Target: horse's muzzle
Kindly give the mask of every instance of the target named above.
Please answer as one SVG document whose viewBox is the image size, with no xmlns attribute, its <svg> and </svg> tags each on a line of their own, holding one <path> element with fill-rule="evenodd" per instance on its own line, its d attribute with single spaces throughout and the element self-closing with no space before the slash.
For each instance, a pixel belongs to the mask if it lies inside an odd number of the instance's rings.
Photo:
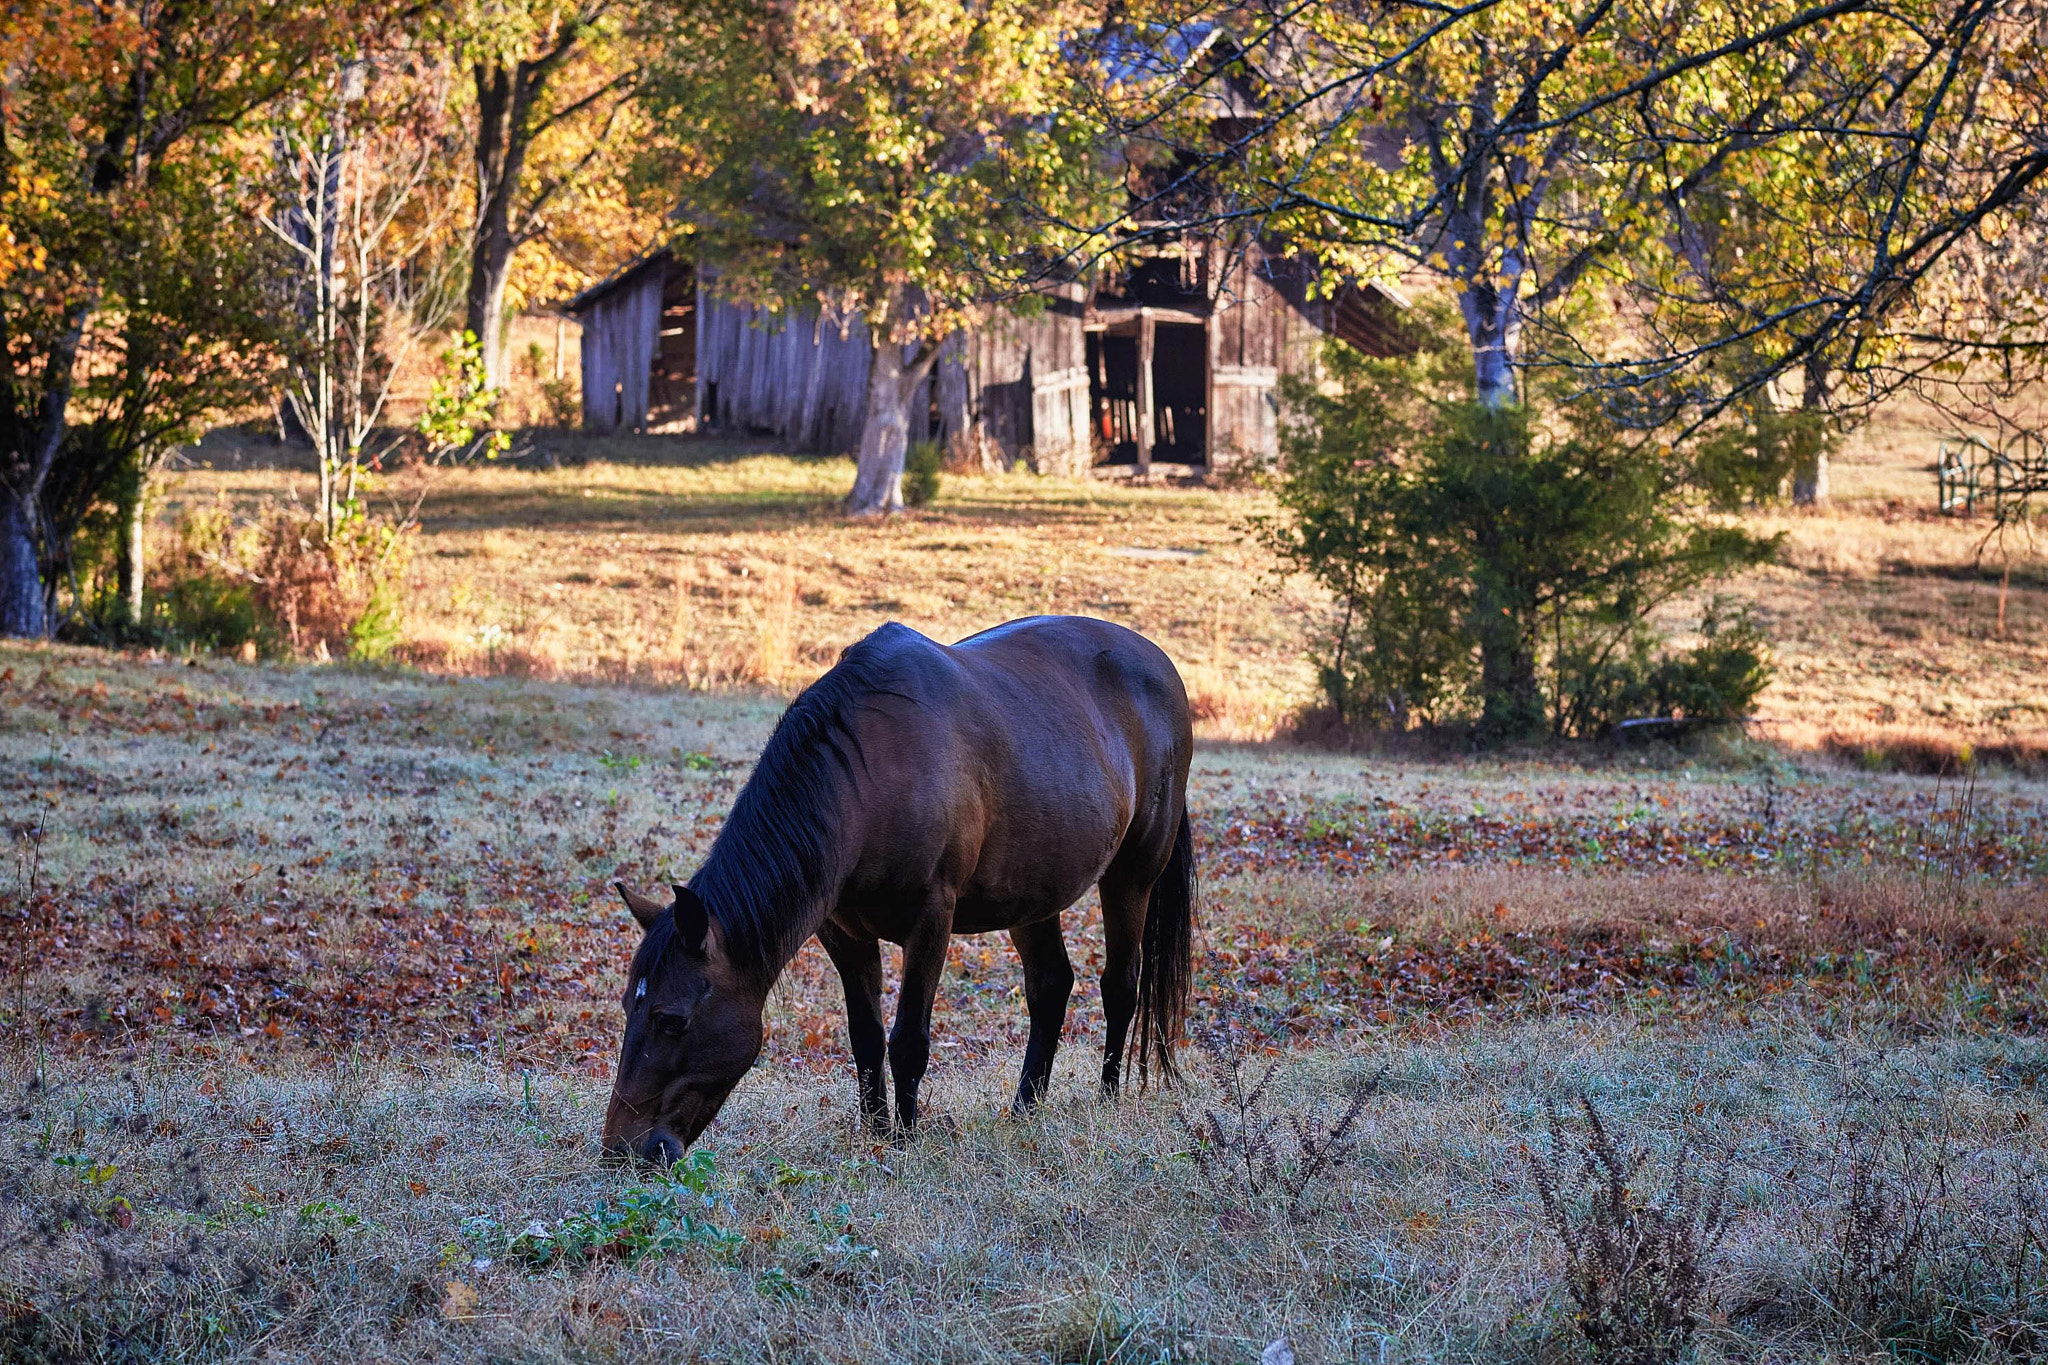
<svg viewBox="0 0 2048 1365">
<path fill-rule="evenodd" d="M 626 1104 L 615 1095 L 608 1109 L 603 1135 L 604 1157 L 611 1162 L 639 1161 L 665 1166 L 681 1159 L 686 1146 L 660 1122 L 649 1123 L 633 1107 Z"/>
</svg>

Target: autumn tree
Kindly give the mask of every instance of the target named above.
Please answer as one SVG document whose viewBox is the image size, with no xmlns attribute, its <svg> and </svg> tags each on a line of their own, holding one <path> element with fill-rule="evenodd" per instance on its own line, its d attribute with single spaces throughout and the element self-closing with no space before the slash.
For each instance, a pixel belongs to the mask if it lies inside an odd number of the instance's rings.
<svg viewBox="0 0 2048 1365">
<path fill-rule="evenodd" d="M 478 337 L 490 386 L 506 383 L 504 334 L 515 260 L 528 245 L 549 238 L 587 240 L 607 229 L 643 239 L 653 230 L 623 187 L 622 176 L 634 145 L 632 98 L 640 77 L 639 42 L 631 10 L 614 0 L 468 0 L 441 14 L 439 30 L 456 65 L 467 75 L 474 203 L 464 326 Z"/>
<path fill-rule="evenodd" d="M 460 189 L 440 173 L 459 149 L 459 134 L 442 115 L 447 92 L 445 73 L 401 50 L 343 64 L 308 82 L 274 121 L 271 190 L 258 213 L 274 241 L 277 273 L 289 288 L 296 325 L 287 353 L 285 403 L 314 449 L 319 481 L 317 513 L 322 535 L 329 540 L 355 509 L 360 478 L 398 439 L 389 434 L 377 445 L 395 375 L 432 339 L 445 332 L 460 303 Z"/>
<path fill-rule="evenodd" d="M 1157 192 L 1172 197 L 1196 179 L 1221 188 L 1212 219 L 1273 231 L 1355 274 L 1436 279 L 1458 302 L 1481 399 L 1496 406 L 1514 402 L 1517 373 L 1530 365 L 1569 369 L 1628 421 L 1701 423 L 1788 373 L 1872 395 L 1919 295 L 1954 250 L 2033 210 L 2048 159 L 2039 5 L 1988 0 L 1552 0 L 1360 6 L 1345 0 L 1233 7 L 1237 60 L 1166 83 L 1147 104 L 1117 108 L 1125 135 L 1164 144 L 1182 156 L 1183 175 Z M 1187 114 L 1227 79 L 1253 90 L 1253 109 L 1221 129 Z M 1165 32 L 1191 15 L 1170 1 L 1133 8 Z M 1142 232 L 1142 202 L 1124 220 Z"/>
<path fill-rule="evenodd" d="M 1096 131 L 1070 108 L 1068 63 L 1059 40 L 1081 17 L 1059 5 L 1012 0 L 795 0 L 772 6 L 708 0 L 686 7 L 655 79 L 653 103 L 662 132 L 687 170 L 679 194 L 690 245 L 726 296 L 775 311 L 816 306 L 830 324 L 861 320 L 873 339 L 867 409 L 848 512 L 866 516 L 899 509 L 911 396 L 934 363 L 943 340 L 993 300 L 1025 297 L 1057 254 L 1047 217 L 1081 218 L 1082 205 L 1098 201 L 1110 179 Z"/>
<path fill-rule="evenodd" d="M 73 429 L 74 402 L 88 339 L 110 319 L 136 319 L 171 296 L 133 294 L 150 273 L 133 267 L 175 207 L 234 197 L 243 162 L 237 139 L 251 115 L 279 97 L 356 17 L 346 11 L 282 0 L 204 5 L 79 4 L 57 1 L 8 8 L 0 29 L 0 189 L 6 213 L 4 273 L 0 273 L 0 634 L 37 636 L 49 632 L 64 528 L 51 518 L 50 498 L 61 488 L 75 502 L 91 451 Z"/>
</svg>

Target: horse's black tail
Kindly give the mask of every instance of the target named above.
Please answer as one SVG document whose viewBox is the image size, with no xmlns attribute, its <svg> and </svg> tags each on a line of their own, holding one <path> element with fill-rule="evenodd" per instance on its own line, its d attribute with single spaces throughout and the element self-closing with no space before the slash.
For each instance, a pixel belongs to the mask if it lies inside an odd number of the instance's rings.
<svg viewBox="0 0 2048 1365">
<path fill-rule="evenodd" d="M 1179 821 L 1174 848 L 1164 871 L 1152 887 L 1142 941 L 1135 1057 L 1141 1085 L 1149 1081 L 1149 1065 L 1155 1062 L 1162 1080 L 1170 1082 L 1178 1078 L 1173 1049 L 1182 1034 L 1191 974 L 1192 931 L 1196 896 L 1196 868 L 1191 825 L 1185 807 Z"/>
</svg>

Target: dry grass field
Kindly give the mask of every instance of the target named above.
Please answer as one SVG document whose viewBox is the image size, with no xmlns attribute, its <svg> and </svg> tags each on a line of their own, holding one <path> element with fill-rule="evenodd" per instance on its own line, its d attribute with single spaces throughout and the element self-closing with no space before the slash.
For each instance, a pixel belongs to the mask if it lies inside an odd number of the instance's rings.
<svg viewBox="0 0 2048 1365">
<path fill-rule="evenodd" d="M 856 1127 L 835 978 L 812 944 L 776 989 L 768 1053 L 704 1140 L 708 1158 L 669 1177 L 601 1166 L 595 1152 L 633 927 L 605 888 L 614 875 L 652 885 L 695 867 L 780 705 L 773 695 L 661 685 L 186 662 L 63 648 L 0 647 L 0 769 L 12 859 L 0 878 L 0 1068 L 9 1130 L 0 1172 L 0 1354 L 10 1360 L 639 1360 L 1247 1362 L 1284 1334 L 1301 1362 L 1658 1359 L 1588 1352 L 1573 1283 L 1650 1323 L 1660 1305 L 1698 1318 L 1690 1360 L 2030 1359 L 2046 1342 L 2048 789 L 2011 775 L 1957 783 L 1767 756 L 1694 768 L 1684 759 L 1425 761 L 1220 741 L 1201 746 L 1193 788 L 1205 875 L 1188 1086 L 1103 1103 L 1094 1096 L 1099 940 L 1091 905 L 1069 917 L 1081 982 L 1047 1108 L 1022 1121 L 1004 1114 L 1025 1023 L 1013 955 L 999 939 L 957 941 L 938 1010 L 930 1129 L 905 1145 L 877 1143 Z M 1661 1237 L 1652 1253 L 1696 1278 L 1630 1274 L 1597 1250 L 1602 1234 Z M 1606 1150 L 1628 1185 L 1605 1226 L 1582 1163 Z M 1553 1169 L 1575 1253 L 1544 1213 L 1542 1169 Z M 1325 1161 L 1301 1150 L 1297 1120 L 1311 1137 L 1342 1127 Z M 1583 1096 L 1612 1143 L 1575 1118 Z"/>
<path fill-rule="evenodd" d="M 1302 580 L 1280 580 L 1247 526 L 1268 504 L 1253 491 L 1007 476 L 948 476 L 937 503 L 878 526 L 846 524 L 832 509 L 852 477 L 847 461 L 764 455 L 758 447 L 674 436 L 603 440 L 534 432 L 515 462 L 430 476 L 408 610 L 408 656 L 432 670 L 790 689 L 818 673 L 846 644 L 891 618 L 946 640 L 1030 612 L 1075 612 L 1120 620 L 1164 643 L 1186 673 L 1210 738 L 1267 739 L 1310 699 L 1314 683 L 1302 649 L 1320 600 Z M 1784 563 L 1735 584 L 1775 640 L 1779 677 L 1764 699 L 1757 735 L 1797 749 L 1826 749 L 1934 770 L 1966 746 L 2030 759 L 2048 750 L 2048 547 L 2013 542 L 2010 579 L 1983 522 L 1941 518 L 1933 510 L 1932 433 L 1896 424 L 1868 433 L 1837 463 L 1835 504 L 1820 513 L 1768 513 L 1757 520 L 1789 538 Z M 307 475 L 275 467 L 276 446 L 221 431 L 197 452 L 202 465 L 168 487 L 162 519 L 217 501 L 244 515 L 309 488 Z M 414 476 L 398 474 L 385 491 L 410 503 Z"/>
<path fill-rule="evenodd" d="M 1906 437 L 1852 451 L 1827 512 L 1773 515 L 1791 541 L 1786 564 L 1740 584 L 1778 640 L 1780 672 L 1755 735 L 1691 752 L 1576 749 L 1479 758 L 1425 750 L 1330 752 L 1277 738 L 1310 689 L 1301 645 L 1319 602 L 1299 583 L 1278 583 L 1245 527 L 1263 503 L 1248 491 L 951 475 L 935 506 L 871 527 L 832 514 L 849 466 L 694 440 L 536 438 L 517 463 L 437 476 L 413 562 L 405 667 L 377 670 L 0 645 L 0 1089 L 0 1359 L 11 1361 L 835 1361 L 1254 1362 L 1280 1337 L 1308 1362 L 2019 1361 L 2048 1355 L 2048 797 L 2032 759 L 2048 735 L 2048 583 L 2038 558 L 2015 563 L 1999 630 L 1999 576 L 1974 556 L 1984 528 L 1930 517 Z M 1202 710 L 1192 798 L 1204 879 L 1186 1085 L 1098 1099 L 1100 926 L 1089 902 L 1068 916 L 1079 985 L 1047 1105 L 1025 1119 L 1006 1113 L 1026 1025 L 1014 954 L 999 938 L 956 941 L 940 998 L 925 1131 L 883 1143 L 858 1128 L 836 977 L 811 943 L 771 998 L 769 1047 L 688 1164 L 664 1174 L 596 1159 L 633 927 L 607 883 L 687 877 L 706 850 L 787 694 L 885 618 L 948 638 L 1034 610 L 1122 619 L 1166 644 Z M 220 432 L 164 497 L 160 535 L 197 504 L 253 515 L 305 483 L 258 444 Z"/>
</svg>

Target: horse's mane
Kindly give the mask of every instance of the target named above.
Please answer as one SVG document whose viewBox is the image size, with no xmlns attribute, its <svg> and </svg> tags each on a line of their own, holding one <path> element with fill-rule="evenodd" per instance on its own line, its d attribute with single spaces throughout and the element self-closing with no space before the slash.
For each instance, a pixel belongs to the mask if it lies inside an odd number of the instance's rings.
<svg viewBox="0 0 2048 1365">
<path fill-rule="evenodd" d="M 867 703 L 882 695 L 904 696 L 896 687 L 901 666 L 871 635 L 844 650 L 838 663 L 809 687 L 784 711 L 704 863 L 690 884 L 721 927 L 727 952 L 739 967 L 765 981 L 775 975 L 814 930 L 816 903 L 839 868 L 842 853 L 839 824 L 845 790 L 860 781 L 867 764 L 852 722 Z"/>
</svg>

